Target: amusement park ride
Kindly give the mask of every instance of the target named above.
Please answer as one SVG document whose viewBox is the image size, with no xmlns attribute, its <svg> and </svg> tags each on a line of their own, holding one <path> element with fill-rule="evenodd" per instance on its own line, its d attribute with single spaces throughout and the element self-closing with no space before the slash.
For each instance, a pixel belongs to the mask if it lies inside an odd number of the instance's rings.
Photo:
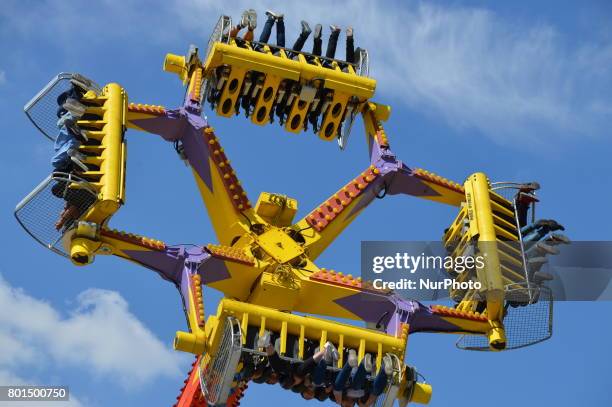
<svg viewBox="0 0 612 407">
<path fill-rule="evenodd" d="M 534 344 L 551 336 L 551 302 L 545 288 L 530 281 L 533 277 L 526 263 L 516 206 L 521 184 L 491 183 L 483 173 L 473 174 L 461 185 L 425 170 L 408 167 L 392 152 L 383 124 L 390 116 L 390 107 L 372 102 L 376 81 L 368 76 L 368 53 L 361 49 L 355 64 L 229 36 L 231 18 L 223 16 L 218 22 L 202 60 L 195 46 L 184 56 L 167 54 L 163 70 L 177 74 L 187 88 L 182 106 L 172 109 L 154 105 L 129 103 L 126 91 L 114 82 L 101 87 L 79 74 L 60 74 L 25 106 L 27 116 L 46 137 L 56 139 L 56 96 L 75 85 L 86 91 L 80 101 L 86 108 L 77 123 L 85 140 L 79 148 L 86 168 L 70 173 L 52 173 L 16 207 L 16 218 L 29 234 L 42 244 L 81 267 L 93 262 L 96 255 L 114 255 L 149 268 L 176 286 L 183 302 L 188 328 L 175 334 L 174 348 L 197 356 L 175 406 L 237 405 L 248 384 L 239 379 L 245 357 L 265 355 L 254 340 L 269 330 L 279 339 L 281 358 L 298 364 L 309 355 L 313 343 L 322 347 L 329 340 L 339 349 L 339 359 L 329 370 L 339 370 L 346 360 L 348 348 L 356 350 L 359 361 L 369 352 L 379 368 L 386 353 L 394 356 L 393 375 L 376 405 L 429 403 L 432 387 L 404 360 L 409 333 L 432 332 L 463 334 L 457 346 L 469 349 L 500 351 Z M 407 194 L 460 208 L 457 216 L 442 238 L 450 256 L 461 256 L 474 245 L 488 254 L 485 266 L 459 275 L 448 269 L 449 277 L 482 282 L 482 289 L 450 292 L 456 306 L 428 306 L 401 298 L 393 292 L 374 289 L 371 284 L 357 277 L 317 267 L 316 259 L 377 196 Z M 279 110 L 284 108 L 284 129 L 295 134 L 304 131 L 308 123 L 316 122 L 316 134 L 324 141 L 337 140 L 343 149 L 356 116 L 362 115 L 371 160 L 364 170 L 297 222 L 297 201 L 287 196 L 263 192 L 253 206 L 215 132 L 201 113 L 208 102 L 219 116 L 234 117 L 240 106 L 248 108 L 250 121 L 258 125 L 268 125 Z M 142 236 L 108 228 L 112 216 L 125 202 L 126 128 L 153 133 L 174 144 L 176 151 L 191 167 L 217 237 L 218 244 L 175 246 Z M 221 291 L 224 295 L 215 314 L 205 318 L 202 285 Z M 525 322 L 538 306 L 545 317 L 527 323 L 543 325 L 539 332 L 526 332 Z M 310 315 L 366 321 L 364 328 Z"/>
</svg>

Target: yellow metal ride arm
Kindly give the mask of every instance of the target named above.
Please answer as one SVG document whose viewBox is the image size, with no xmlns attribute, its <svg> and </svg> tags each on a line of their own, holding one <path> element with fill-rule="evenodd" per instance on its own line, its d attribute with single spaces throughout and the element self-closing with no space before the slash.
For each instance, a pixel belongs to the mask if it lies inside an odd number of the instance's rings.
<svg viewBox="0 0 612 407">
<path fill-rule="evenodd" d="M 465 191 L 463 186 L 421 169 L 411 169 L 401 162 L 390 149 L 387 136 L 381 123 L 389 117 L 389 107 L 369 102 L 365 105 L 362 114 L 366 131 L 366 139 L 370 148 L 371 164 L 351 181 L 294 225 L 295 229 L 302 230 L 311 259 L 316 259 L 335 239 L 377 196 L 385 195 L 406 194 L 458 207 L 465 199 Z"/>
<path fill-rule="evenodd" d="M 128 127 L 161 135 L 164 139 L 175 143 L 182 156 L 190 165 L 213 227 L 221 244 L 230 245 L 233 239 L 248 229 L 248 218 L 254 217 L 250 202 L 226 154 L 214 132 L 200 116 L 200 108 L 202 69 L 196 66 L 187 80 L 188 86 L 184 105 L 178 109 L 170 110 L 160 106 L 130 104 L 128 108 Z"/>
</svg>

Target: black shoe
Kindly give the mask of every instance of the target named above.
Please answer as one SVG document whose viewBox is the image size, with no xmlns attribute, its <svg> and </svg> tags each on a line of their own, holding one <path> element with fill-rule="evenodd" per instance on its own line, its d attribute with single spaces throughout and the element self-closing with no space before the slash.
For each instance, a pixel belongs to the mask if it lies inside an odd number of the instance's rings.
<svg viewBox="0 0 612 407">
<path fill-rule="evenodd" d="M 536 226 L 543 227 L 541 226 L 547 227 L 552 231 L 561 230 L 565 230 L 565 228 L 557 222 L 555 220 L 549 219 L 541 219 L 535 222 Z"/>
<path fill-rule="evenodd" d="M 341 30 L 342 29 L 338 26 L 334 25 L 330 25 L 330 29 L 332 33 L 336 32 L 340 32 Z"/>
<path fill-rule="evenodd" d="M 312 31 L 309 25 L 306 21 L 302 20 L 301 23 L 302 36 L 303 35 L 309 36 Z"/>
</svg>

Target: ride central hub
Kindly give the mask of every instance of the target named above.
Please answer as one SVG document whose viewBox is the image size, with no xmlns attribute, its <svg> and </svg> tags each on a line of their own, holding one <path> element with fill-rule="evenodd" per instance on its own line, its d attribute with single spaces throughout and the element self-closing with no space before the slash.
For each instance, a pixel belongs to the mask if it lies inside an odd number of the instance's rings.
<svg viewBox="0 0 612 407">
<path fill-rule="evenodd" d="M 280 264 L 286 263 L 304 254 L 303 248 L 299 245 L 286 233 L 281 229 L 273 227 L 257 237 L 256 242 L 274 261 Z"/>
</svg>

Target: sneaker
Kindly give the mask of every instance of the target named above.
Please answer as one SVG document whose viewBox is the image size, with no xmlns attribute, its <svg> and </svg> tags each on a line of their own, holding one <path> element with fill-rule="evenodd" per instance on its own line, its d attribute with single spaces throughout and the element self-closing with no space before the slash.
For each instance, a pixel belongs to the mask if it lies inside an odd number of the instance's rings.
<svg viewBox="0 0 612 407">
<path fill-rule="evenodd" d="M 78 207 L 74 205 L 70 205 L 62 211 L 58 220 L 55 225 L 56 230 L 61 230 L 64 226 L 68 225 L 78 218 L 79 214 Z"/>
<path fill-rule="evenodd" d="M 551 227 L 557 224 L 557 222 L 553 220 L 547 219 L 540 219 L 535 222 L 535 226 L 539 226 L 540 227 L 544 226 Z"/>
<path fill-rule="evenodd" d="M 546 241 L 551 243 L 552 244 L 567 244 L 571 243 L 571 240 L 566 236 L 562 234 L 558 233 L 552 233 L 546 240 Z"/>
<path fill-rule="evenodd" d="M 546 254 L 554 255 L 559 254 L 559 250 L 553 246 L 550 245 L 543 242 L 539 242 L 537 243 L 536 244 L 536 250 L 537 250 Z"/>
<path fill-rule="evenodd" d="M 338 26 L 334 25 L 330 25 L 330 29 L 332 33 L 336 32 L 340 32 L 341 30 L 342 29 Z"/>
<path fill-rule="evenodd" d="M 383 357 L 382 362 L 382 367 L 384 371 L 387 376 L 391 376 L 393 372 L 393 361 L 390 355 L 388 354 L 387 354 Z"/>
<path fill-rule="evenodd" d="M 250 10 L 246 10 L 242 13 L 240 21 L 238 25 L 242 28 L 247 26 L 249 21 L 249 14 Z"/>
<path fill-rule="evenodd" d="M 540 267 L 544 264 L 548 262 L 547 258 L 545 257 L 539 256 L 537 257 L 533 257 L 529 259 L 528 259 L 527 263 L 532 267 Z"/>
<path fill-rule="evenodd" d="M 67 98 L 62 107 L 71 113 L 74 118 L 78 119 L 82 117 L 85 112 L 86 108 L 86 106 L 78 101 L 77 99 L 71 98 Z"/>
<path fill-rule="evenodd" d="M 551 231 L 560 230 L 565 230 L 565 228 L 556 221 L 551 219 L 541 219 L 536 222 L 537 227 L 538 226 L 544 226 L 550 228 Z"/>
<path fill-rule="evenodd" d="M 277 13 L 270 10 L 268 10 L 264 13 L 270 18 L 274 18 L 272 19 L 278 20 L 282 19 L 284 16 L 284 14 Z"/>
<path fill-rule="evenodd" d="M 310 35 L 310 34 L 312 31 L 309 25 L 306 21 L 302 20 L 301 23 L 301 31 L 303 35 Z"/>
<path fill-rule="evenodd" d="M 365 370 L 369 373 L 372 372 L 372 358 L 371 354 L 367 353 L 368 354 L 365 354 L 363 361 Z"/>
<path fill-rule="evenodd" d="M 70 83 L 75 87 L 76 87 L 79 92 L 86 93 L 91 88 L 93 84 L 92 81 L 91 81 L 84 77 L 78 74 L 74 74 L 72 78 L 70 79 Z"/>
<path fill-rule="evenodd" d="M 346 32 L 346 36 L 348 37 L 352 37 L 353 35 L 353 28 L 351 27 L 347 27 Z"/>
<path fill-rule="evenodd" d="M 549 274 L 551 273 L 541 272 L 535 272 L 533 278 L 536 283 L 539 283 L 545 281 L 550 281 L 554 279 L 553 275 Z"/>
<path fill-rule="evenodd" d="M 530 193 L 526 192 L 519 192 L 517 199 L 518 202 L 522 203 L 526 203 L 539 202 L 538 199 L 535 194 Z"/>
<path fill-rule="evenodd" d="M 519 188 L 522 190 L 527 191 L 532 191 L 539 190 L 540 188 L 540 184 L 537 182 L 531 182 L 527 183 L 521 184 Z"/>
<path fill-rule="evenodd" d="M 358 363 L 357 359 L 357 355 L 355 350 L 354 349 L 350 349 L 348 353 L 348 362 L 349 366 L 354 367 L 356 367 Z"/>
<path fill-rule="evenodd" d="M 76 149 L 75 148 L 71 148 L 67 150 L 67 154 L 71 157 L 75 158 L 81 161 L 85 161 L 87 158 L 87 156 Z"/>
<path fill-rule="evenodd" d="M 339 359 L 339 355 L 337 350 L 335 346 L 332 343 L 328 341 L 324 346 L 325 350 L 325 354 L 324 356 L 325 360 L 329 365 L 333 364 L 334 361 Z"/>
<path fill-rule="evenodd" d="M 320 39 L 322 36 L 322 25 L 320 24 L 316 24 L 314 31 L 314 38 L 316 39 Z"/>
<path fill-rule="evenodd" d="M 257 338 L 257 347 L 259 348 L 263 348 L 268 347 L 266 346 L 270 344 L 271 337 L 269 331 L 265 330 L 263 336 Z"/>
<path fill-rule="evenodd" d="M 254 9 L 250 9 L 246 11 L 247 15 L 247 22 L 246 26 L 248 26 L 248 29 L 252 31 L 257 27 L 257 14 L 255 10 Z"/>
<path fill-rule="evenodd" d="M 64 124 L 69 131 L 76 137 L 79 138 L 79 137 L 83 139 L 84 141 L 88 141 L 89 140 L 86 134 L 86 132 L 79 128 L 79 127 L 75 122 L 71 120 L 68 120 L 64 122 Z"/>
<path fill-rule="evenodd" d="M 85 172 L 89 171 L 89 169 L 85 163 L 75 157 L 73 157 L 71 156 L 70 158 L 72 162 L 78 166 L 81 170 Z"/>
<path fill-rule="evenodd" d="M 73 163 L 74 163 L 78 166 L 84 171 L 88 171 L 89 169 L 85 163 L 84 162 L 87 158 L 88 157 L 77 150 L 73 148 L 72 148 L 68 150 L 67 151 L 67 155 L 69 156 Z"/>
</svg>

